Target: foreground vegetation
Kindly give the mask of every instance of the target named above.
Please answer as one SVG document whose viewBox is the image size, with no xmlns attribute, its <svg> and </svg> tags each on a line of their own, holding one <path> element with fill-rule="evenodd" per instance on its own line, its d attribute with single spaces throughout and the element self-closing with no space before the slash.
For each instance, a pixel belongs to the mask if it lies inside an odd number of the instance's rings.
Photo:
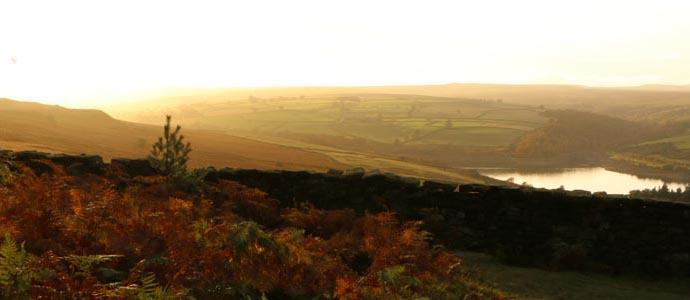
<svg viewBox="0 0 690 300">
<path fill-rule="evenodd" d="M 379 174 L 349 172 L 328 174 L 312 174 L 305 172 L 270 172 L 251 170 L 218 170 L 212 176 L 236 181 L 248 186 L 259 188 L 286 206 L 307 202 L 323 209 L 351 208 L 361 213 L 394 210 L 399 218 L 406 220 L 423 220 L 425 229 L 450 249 L 462 249 L 493 254 L 506 263 L 555 270 L 577 270 L 609 274 L 644 274 L 648 276 L 690 276 L 690 204 L 635 199 L 592 194 L 572 194 L 565 191 L 532 189 L 528 187 L 513 188 L 478 185 L 451 185 L 405 179 Z"/>
<path fill-rule="evenodd" d="M 323 210 L 307 205 L 285 209 L 263 192 L 225 180 L 204 184 L 201 192 L 189 194 L 171 188 L 164 176 L 132 177 L 116 166 L 92 169 L 83 164 L 68 169 L 49 160 L 35 158 L 26 162 L 4 161 L 14 170 L 15 180 L 0 189 L 0 233 L 6 237 L 0 248 L 0 284 L 7 298 L 44 297 L 51 298 L 175 298 L 188 297 L 209 298 L 330 299 L 408 299 L 426 296 L 430 299 L 457 299 L 458 295 L 469 298 L 502 298 L 499 293 L 475 281 L 456 255 L 428 243 L 429 235 L 413 222 L 400 222 L 393 213 L 357 215 L 351 209 Z"/>
<path fill-rule="evenodd" d="M 117 298 L 162 299 L 186 298 L 297 299 L 447 299 L 502 298 L 501 294 L 473 280 L 459 258 L 442 248 L 431 247 L 428 232 L 421 230 L 419 222 L 400 222 L 392 212 L 358 215 L 352 209 L 322 210 L 308 204 L 285 208 L 262 192 L 225 180 L 205 181 L 206 170 L 187 171 L 191 146 L 180 132 L 181 126 L 172 129 L 171 117 L 167 116 L 163 134 L 153 146 L 149 158 L 139 162 L 139 171 L 146 170 L 151 176 L 131 176 L 131 163 L 106 167 L 99 157 L 52 157 L 37 153 L 23 153 L 19 159 L 11 152 L 3 152 L 0 171 L 0 233 L 5 237 L 0 246 L 0 288 L 5 298 Z"/>
<path fill-rule="evenodd" d="M 158 176 L 147 160 L 119 159 L 104 165 L 99 157 L 50 155 L 33 152 L 6 153 L 4 162 L 13 175 L 1 190 L 0 232 L 11 236 L 4 245 L 11 266 L 31 266 L 11 269 L 27 276 L 11 282 L 13 295 L 46 295 L 50 297 L 133 297 L 143 291 L 177 297 L 219 298 L 256 297 L 305 299 L 334 297 L 362 299 L 373 298 L 426 296 L 432 299 L 456 299 L 457 295 L 471 295 L 469 299 L 508 297 L 494 289 L 517 291 L 504 286 L 515 279 L 500 278 L 499 284 L 487 284 L 483 272 L 465 264 L 462 259 L 443 249 L 469 249 L 493 254 L 505 263 L 555 270 L 579 270 L 603 273 L 602 279 L 613 274 L 642 275 L 665 279 L 690 275 L 690 262 L 687 258 L 690 206 L 675 203 L 594 197 L 573 197 L 560 192 L 467 185 L 454 186 L 351 171 L 343 173 L 271 172 L 251 170 L 209 170 L 197 192 L 182 192 L 165 176 Z M 536 277 L 526 287 L 548 283 L 549 278 Z"/>
</svg>

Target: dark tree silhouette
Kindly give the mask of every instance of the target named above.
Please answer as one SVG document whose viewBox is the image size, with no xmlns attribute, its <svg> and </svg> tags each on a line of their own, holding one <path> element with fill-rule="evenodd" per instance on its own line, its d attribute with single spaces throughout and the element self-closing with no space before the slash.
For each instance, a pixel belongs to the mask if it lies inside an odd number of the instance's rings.
<svg viewBox="0 0 690 300">
<path fill-rule="evenodd" d="M 164 125 L 163 136 L 158 138 L 158 140 L 153 146 L 148 159 L 153 167 L 157 169 L 162 175 L 166 176 L 169 180 L 183 177 L 187 171 L 187 164 L 191 150 L 191 144 L 184 141 L 184 136 L 180 134 L 181 126 L 177 125 L 175 129 L 171 131 L 171 117 L 169 114 L 166 118 L 166 124 Z"/>
</svg>

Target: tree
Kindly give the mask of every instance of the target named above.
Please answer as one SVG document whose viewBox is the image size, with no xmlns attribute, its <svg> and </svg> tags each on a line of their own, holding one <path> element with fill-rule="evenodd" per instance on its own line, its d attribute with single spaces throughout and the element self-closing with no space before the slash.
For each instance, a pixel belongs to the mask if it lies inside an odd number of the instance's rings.
<svg viewBox="0 0 690 300">
<path fill-rule="evenodd" d="M 187 169 L 187 164 L 191 150 L 191 145 L 189 142 L 185 143 L 184 136 L 180 134 L 181 126 L 177 125 L 174 131 L 171 131 L 171 116 L 167 115 L 163 134 L 153 146 L 148 159 L 153 167 L 166 177 L 168 184 L 176 188 L 191 192 L 197 190 L 200 186 L 207 173 L 207 169 L 196 169 L 190 172 Z"/>
<path fill-rule="evenodd" d="M 181 126 L 177 125 L 174 131 L 171 132 L 171 116 L 167 114 L 164 127 L 163 136 L 158 138 L 158 141 L 153 145 L 149 159 L 153 167 L 157 169 L 160 173 L 170 179 L 178 178 L 184 175 L 187 170 L 187 164 L 191 150 L 191 143 L 184 143 L 184 136 L 180 134 Z"/>
</svg>

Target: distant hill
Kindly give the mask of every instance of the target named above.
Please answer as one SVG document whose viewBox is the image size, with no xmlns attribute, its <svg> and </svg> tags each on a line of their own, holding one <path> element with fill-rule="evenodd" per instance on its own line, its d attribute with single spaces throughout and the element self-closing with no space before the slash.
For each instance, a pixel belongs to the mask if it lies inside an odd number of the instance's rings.
<svg viewBox="0 0 690 300">
<path fill-rule="evenodd" d="M 163 127 L 135 123 L 118 120 L 99 110 L 88 110 L 72 109 L 29 102 L 21 102 L 8 99 L 0 99 L 0 148 L 15 150 L 39 150 L 49 152 L 62 152 L 75 154 L 84 153 L 98 154 L 106 158 L 123 157 L 144 157 L 149 153 L 150 146 L 161 133 Z M 324 170 L 330 168 L 344 168 L 344 166 L 324 155 L 288 147 L 241 138 L 211 131 L 183 129 L 183 133 L 192 144 L 193 148 L 191 165 L 206 165 L 269 169 L 301 169 Z"/>
<path fill-rule="evenodd" d="M 656 91 L 672 91 L 679 92 L 677 91 L 686 92 L 690 92 L 690 85 L 675 85 L 653 84 L 646 84 L 648 85 L 644 85 L 636 87 L 632 87 L 631 89 L 641 90 Z"/>
<path fill-rule="evenodd" d="M 382 86 L 336 87 L 281 87 L 185 89 L 166 90 L 150 95 L 137 97 L 136 102 L 111 107 L 107 111 L 125 119 L 141 122 L 149 122 L 138 117 L 141 112 L 159 112 L 170 106 L 200 104 L 221 103 L 238 100 L 245 100 L 249 97 L 269 98 L 310 97 L 329 95 L 362 95 L 371 94 L 414 95 L 486 100 L 500 100 L 507 103 L 537 106 L 544 106 L 548 109 L 574 109 L 610 115 L 625 119 L 636 120 L 642 115 L 673 107 L 690 106 L 690 86 L 649 85 L 636 87 L 595 87 L 572 85 L 532 85 L 455 83 L 435 85 Z"/>
<path fill-rule="evenodd" d="M 671 127 L 663 127 L 633 122 L 598 114 L 569 110 L 562 110 L 558 111 L 549 111 L 543 114 L 551 119 L 546 125 L 524 134 L 514 147 L 515 156 L 536 157 L 549 157 L 572 153 L 603 153 L 614 148 L 643 141 L 649 139 L 670 134 L 679 129 Z"/>
</svg>

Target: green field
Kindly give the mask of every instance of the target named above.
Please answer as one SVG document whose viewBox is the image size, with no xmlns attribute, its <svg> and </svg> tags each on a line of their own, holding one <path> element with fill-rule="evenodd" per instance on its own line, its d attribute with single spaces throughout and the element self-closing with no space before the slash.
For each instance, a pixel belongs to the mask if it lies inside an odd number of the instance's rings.
<svg viewBox="0 0 690 300">
<path fill-rule="evenodd" d="M 536 107 L 503 103 L 497 100 L 479 100 L 409 95 L 362 94 L 358 95 L 330 95 L 301 97 L 245 98 L 226 101 L 204 102 L 179 106 L 167 112 L 180 117 L 185 126 L 198 129 L 216 130 L 249 138 L 326 154 L 341 163 L 354 167 L 360 167 L 405 175 L 462 182 L 483 182 L 482 177 L 459 169 L 466 166 L 457 161 L 458 157 L 469 157 L 465 151 L 470 148 L 473 153 L 504 152 L 526 132 L 542 125 L 547 119 L 541 116 L 542 110 Z"/>
<path fill-rule="evenodd" d="M 586 274 L 575 272 L 556 272 L 530 268 L 508 266 L 500 263 L 494 258 L 485 254 L 470 252 L 459 253 L 468 268 L 476 269 L 487 284 L 511 294 L 515 299 L 586 299 L 590 300 L 603 299 L 639 300 L 654 299 L 663 300 L 690 299 L 690 282 L 687 278 L 675 279 L 649 279 L 625 277 L 615 277 L 598 274 Z"/>
<path fill-rule="evenodd" d="M 642 146 L 647 145 L 662 144 L 666 143 L 671 144 L 678 149 L 683 150 L 690 149 L 690 132 L 686 132 L 686 133 L 679 135 L 662 139 L 654 140 L 639 144 Z"/>
<path fill-rule="evenodd" d="M 255 133 L 263 135 L 322 135 L 362 139 L 376 143 L 399 144 L 430 144 L 476 146 L 508 146 L 520 137 L 522 133 L 541 125 L 545 120 L 536 108 L 485 101 L 418 96 L 380 95 L 367 95 L 363 96 L 330 96 L 303 98 L 250 99 L 184 107 L 187 111 L 183 121 L 191 126 L 197 128 L 224 130 L 234 133 L 241 132 L 247 134 Z"/>
<path fill-rule="evenodd" d="M 628 142 L 618 127 L 605 132 L 598 125 L 583 133 L 578 124 L 608 117 L 621 118 L 603 124 L 617 124 L 628 129 L 641 122 L 682 121 L 690 111 L 684 108 L 682 99 L 671 98 L 651 104 L 644 101 L 652 94 L 628 91 L 625 98 L 611 91 L 567 89 L 573 95 L 562 98 L 555 88 L 551 93 L 537 88 L 530 97 L 539 95 L 543 101 L 533 102 L 496 95 L 484 98 L 467 98 L 406 94 L 369 93 L 365 92 L 338 93 L 330 89 L 318 90 L 247 90 L 240 94 L 220 91 L 195 98 L 191 94 L 178 100 L 166 99 L 167 103 L 184 103 L 177 106 L 163 106 L 138 114 L 137 121 L 157 120 L 162 112 L 174 115 L 185 127 L 218 131 L 261 141 L 313 151 L 326 155 L 345 165 L 430 178 L 453 180 L 467 179 L 468 173 L 458 169 L 471 168 L 514 167 L 537 165 L 562 166 L 574 164 L 568 157 L 568 153 L 590 149 L 593 153 L 581 156 L 596 160 L 607 157 L 634 167 L 640 166 L 663 170 L 690 169 L 690 132 L 662 131 Z M 558 130 L 530 136 L 524 134 L 544 129 L 549 119 L 544 114 L 547 94 L 561 104 L 553 107 L 597 112 L 602 115 L 581 116 L 584 120 L 570 119 Z M 618 95 L 596 109 L 586 96 L 580 104 L 581 93 L 611 96 Z M 543 153 L 549 146 L 556 157 L 548 160 Z M 603 145 L 600 149 L 592 149 L 590 144 Z M 643 123 L 644 128 L 651 128 L 654 123 Z M 470 182 L 483 181 L 472 175 Z M 630 137 L 638 137 L 638 132 L 634 130 Z"/>
</svg>

